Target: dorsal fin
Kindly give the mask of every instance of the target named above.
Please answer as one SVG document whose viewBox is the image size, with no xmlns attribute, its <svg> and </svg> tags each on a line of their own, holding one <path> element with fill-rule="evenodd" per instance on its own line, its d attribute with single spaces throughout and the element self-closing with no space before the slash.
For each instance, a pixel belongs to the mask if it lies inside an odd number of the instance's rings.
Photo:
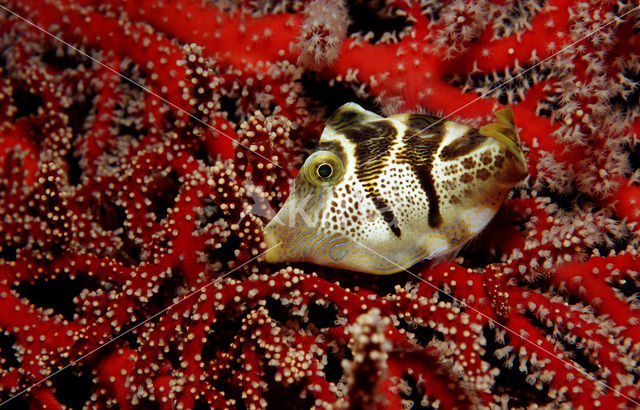
<svg viewBox="0 0 640 410">
<path fill-rule="evenodd" d="M 516 157 L 522 157 L 521 144 L 517 129 L 515 125 L 513 112 L 511 107 L 507 107 L 493 113 L 497 117 L 497 121 L 483 126 L 478 130 L 480 134 L 497 140 L 504 144 Z"/>
<path fill-rule="evenodd" d="M 385 118 L 365 109 L 355 103 L 350 102 L 343 105 L 336 110 L 326 122 L 326 126 L 332 130 L 337 131 L 341 129 L 360 122 L 369 121 L 373 121 Z"/>
</svg>

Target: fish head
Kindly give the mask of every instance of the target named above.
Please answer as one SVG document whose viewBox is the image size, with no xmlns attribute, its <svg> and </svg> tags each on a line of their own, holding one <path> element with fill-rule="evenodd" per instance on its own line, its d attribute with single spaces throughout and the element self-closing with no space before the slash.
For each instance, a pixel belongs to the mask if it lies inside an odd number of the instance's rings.
<svg viewBox="0 0 640 410">
<path fill-rule="evenodd" d="M 358 148 L 356 144 L 346 139 L 344 133 L 349 133 L 355 129 L 361 129 L 374 146 L 379 138 L 391 138 L 397 132 L 389 126 L 382 130 L 374 123 L 384 118 L 353 103 L 348 103 L 338 109 L 329 119 L 316 149 L 306 160 L 300 169 L 287 199 L 280 210 L 264 229 L 265 240 L 269 249 L 264 256 L 269 263 L 304 261 L 321 265 L 366 272 L 380 273 L 380 269 L 395 270 L 394 264 L 377 255 L 378 243 L 386 243 L 394 239 L 394 234 L 389 235 L 384 217 L 367 196 L 367 191 L 358 177 L 356 160 Z M 373 242 L 366 237 L 372 235 L 377 238 Z"/>
</svg>

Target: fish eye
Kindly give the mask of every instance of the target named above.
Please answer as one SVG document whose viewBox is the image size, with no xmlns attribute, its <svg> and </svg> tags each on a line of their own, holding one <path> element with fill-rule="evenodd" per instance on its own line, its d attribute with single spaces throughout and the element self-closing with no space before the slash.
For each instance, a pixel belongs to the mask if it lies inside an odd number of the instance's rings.
<svg viewBox="0 0 640 410">
<path fill-rule="evenodd" d="M 319 185 L 327 185 L 332 184 L 340 180 L 344 173 L 344 166 L 338 155 L 330 151 L 315 151 L 307 160 L 303 169 L 303 171 L 307 179 L 314 184 Z"/>
<path fill-rule="evenodd" d="M 329 178 L 332 174 L 333 173 L 333 169 L 331 165 L 327 163 L 323 163 L 318 166 L 316 171 L 319 177 L 323 179 Z"/>
</svg>

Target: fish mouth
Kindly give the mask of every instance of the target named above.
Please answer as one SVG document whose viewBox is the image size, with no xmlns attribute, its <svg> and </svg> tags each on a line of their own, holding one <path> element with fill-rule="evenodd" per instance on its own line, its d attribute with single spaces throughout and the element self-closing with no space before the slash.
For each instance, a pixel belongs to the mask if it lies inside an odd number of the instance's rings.
<svg viewBox="0 0 640 410">
<path fill-rule="evenodd" d="M 308 230 L 308 224 L 303 219 L 298 217 L 297 206 L 298 204 L 289 198 L 277 214 L 263 229 L 263 234 L 264 240 L 267 246 L 267 250 L 264 254 L 265 261 L 268 263 L 275 263 L 290 262 L 298 260 L 296 252 L 292 252 L 291 247 L 298 237 Z"/>
</svg>

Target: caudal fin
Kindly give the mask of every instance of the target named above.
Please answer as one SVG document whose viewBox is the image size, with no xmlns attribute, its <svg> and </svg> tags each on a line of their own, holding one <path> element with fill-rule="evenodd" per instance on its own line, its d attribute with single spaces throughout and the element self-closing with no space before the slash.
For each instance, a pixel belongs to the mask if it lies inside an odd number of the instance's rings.
<svg viewBox="0 0 640 410">
<path fill-rule="evenodd" d="M 521 142 L 515 125 L 513 112 L 510 106 L 494 112 L 494 114 L 498 121 L 480 127 L 479 132 L 482 135 L 496 139 L 502 143 L 517 157 L 522 158 Z"/>
</svg>

